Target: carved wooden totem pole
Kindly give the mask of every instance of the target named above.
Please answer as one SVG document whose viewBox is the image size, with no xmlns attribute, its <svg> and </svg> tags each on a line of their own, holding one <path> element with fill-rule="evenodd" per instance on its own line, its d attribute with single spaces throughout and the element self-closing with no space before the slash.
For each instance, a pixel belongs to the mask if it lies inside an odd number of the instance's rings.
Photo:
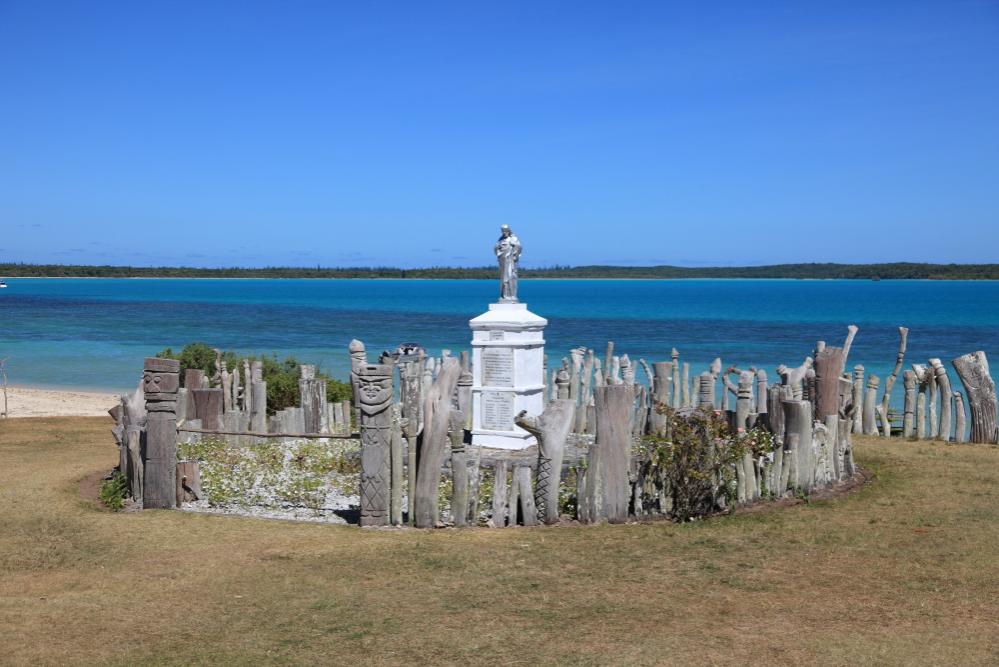
<svg viewBox="0 0 999 667">
<path fill-rule="evenodd" d="M 391 403 L 393 395 L 392 365 L 379 364 L 358 364 L 354 369 L 354 387 L 355 403 L 360 416 L 361 453 L 360 501 L 361 509 L 360 522 L 362 526 L 383 526 L 389 524 L 391 466 L 390 461 L 391 429 Z"/>
<path fill-rule="evenodd" d="M 175 360 L 155 358 L 145 358 L 143 384 L 146 412 L 146 437 L 144 457 L 143 504 L 144 509 L 171 509 L 175 507 L 176 499 L 177 432 L 176 418 L 180 363 Z"/>
</svg>

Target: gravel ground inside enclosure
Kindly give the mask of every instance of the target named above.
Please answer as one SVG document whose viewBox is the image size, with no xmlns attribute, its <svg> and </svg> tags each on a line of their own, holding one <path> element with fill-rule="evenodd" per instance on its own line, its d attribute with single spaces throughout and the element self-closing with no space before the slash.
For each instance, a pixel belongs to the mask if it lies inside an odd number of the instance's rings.
<svg viewBox="0 0 999 667">
<path fill-rule="evenodd" d="M 373 531 L 344 526 L 272 521 L 171 511 L 113 513 L 95 505 L 96 482 L 117 460 L 106 417 L 0 420 L 0 662 L 7 664 L 255 664 L 489 664 L 644 665 L 661 664 L 996 665 L 999 659 L 999 447 L 856 439 L 856 457 L 873 478 L 853 493 L 834 498 L 693 522 L 495 530 Z"/>
<path fill-rule="evenodd" d="M 222 439 L 206 438 L 199 441 L 179 444 L 179 458 L 199 461 L 203 499 L 183 504 L 184 511 L 339 524 L 356 523 L 360 501 L 358 483 L 360 441 L 336 439 L 324 440 L 267 440 L 240 447 L 230 446 Z"/>
</svg>

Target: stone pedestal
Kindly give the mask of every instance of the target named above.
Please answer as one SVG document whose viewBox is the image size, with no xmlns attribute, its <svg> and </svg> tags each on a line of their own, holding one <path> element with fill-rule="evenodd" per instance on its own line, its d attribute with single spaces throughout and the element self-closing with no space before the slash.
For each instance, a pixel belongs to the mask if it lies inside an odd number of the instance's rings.
<svg viewBox="0 0 999 667">
<path fill-rule="evenodd" d="M 474 445 L 504 449 L 522 449 L 536 443 L 536 439 L 526 431 L 514 424 L 514 418 L 522 409 L 533 415 L 540 415 L 544 408 L 544 342 L 543 333 L 547 320 L 527 310 L 526 303 L 495 303 L 489 305 L 489 311 L 471 320 L 473 359 L 472 405 L 473 409 L 472 440 Z"/>
</svg>

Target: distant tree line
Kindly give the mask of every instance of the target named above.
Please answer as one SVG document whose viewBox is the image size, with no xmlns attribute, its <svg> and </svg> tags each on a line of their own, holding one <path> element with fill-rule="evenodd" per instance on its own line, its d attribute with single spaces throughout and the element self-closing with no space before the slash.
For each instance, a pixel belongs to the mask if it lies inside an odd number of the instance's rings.
<svg viewBox="0 0 999 667">
<path fill-rule="evenodd" d="M 811 279 L 934 279 L 999 280 L 999 264 L 947 264 L 901 263 L 860 264 L 802 263 L 738 267 L 616 266 L 595 265 L 571 267 L 520 268 L 520 278 L 583 279 L 772 278 Z M 328 279 L 494 279 L 498 273 L 496 267 L 434 267 L 415 269 L 404 269 L 389 267 L 316 268 L 289 267 L 239 268 L 149 267 L 0 263 L 0 277 L 89 277 L 112 278 L 305 278 Z"/>
</svg>

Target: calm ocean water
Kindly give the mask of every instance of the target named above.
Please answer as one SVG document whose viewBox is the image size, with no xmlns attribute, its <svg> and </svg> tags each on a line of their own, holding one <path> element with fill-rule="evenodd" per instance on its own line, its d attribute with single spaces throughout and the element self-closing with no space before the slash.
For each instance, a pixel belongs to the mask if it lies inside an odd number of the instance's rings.
<svg viewBox="0 0 999 667">
<path fill-rule="evenodd" d="M 469 349 L 468 320 L 484 311 L 498 294 L 495 281 L 78 279 L 8 279 L 9 288 L 0 292 L 0 358 L 7 357 L 10 382 L 25 385 L 113 389 L 132 388 L 139 378 L 143 357 L 196 340 L 245 353 L 293 354 L 346 378 L 348 368 L 347 343 L 356 336 L 367 344 L 370 353 L 416 341 L 431 351 Z M 519 293 L 530 309 L 548 319 L 547 348 L 552 366 L 574 346 L 589 346 L 602 354 L 607 341 L 614 340 L 618 352 L 650 361 L 667 359 L 674 345 L 697 373 L 719 355 L 727 365 L 764 367 L 772 379 L 777 363 L 799 364 L 820 339 L 839 346 L 850 322 L 860 327 L 848 365 L 860 363 L 883 377 L 894 363 L 898 325 L 910 327 L 908 362 L 940 356 L 945 362 L 966 352 L 984 349 L 999 369 L 999 282 L 923 281 L 688 280 L 652 281 L 524 281 Z"/>
</svg>

